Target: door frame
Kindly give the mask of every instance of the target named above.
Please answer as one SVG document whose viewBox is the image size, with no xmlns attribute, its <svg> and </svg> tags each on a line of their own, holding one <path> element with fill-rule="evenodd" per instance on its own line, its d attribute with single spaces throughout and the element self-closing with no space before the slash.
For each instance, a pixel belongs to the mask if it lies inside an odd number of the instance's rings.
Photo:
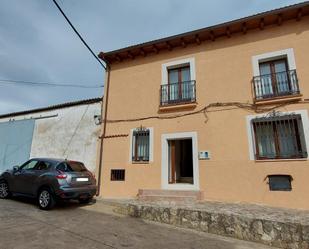
<svg viewBox="0 0 309 249">
<path fill-rule="evenodd" d="M 183 132 L 181 133 L 174 133 L 162 134 L 161 137 L 162 156 L 161 171 L 161 188 L 169 190 L 199 190 L 199 168 L 198 155 L 198 151 L 197 132 Z M 192 139 L 192 144 L 193 178 L 193 184 L 186 184 L 178 183 L 170 184 L 169 181 L 169 153 L 168 140 L 176 140 L 178 139 Z"/>
</svg>

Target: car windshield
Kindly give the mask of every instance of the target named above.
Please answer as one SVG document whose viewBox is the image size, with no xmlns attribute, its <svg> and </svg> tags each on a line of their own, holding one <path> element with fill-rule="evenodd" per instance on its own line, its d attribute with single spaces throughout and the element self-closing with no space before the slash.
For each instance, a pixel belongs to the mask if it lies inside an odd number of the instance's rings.
<svg viewBox="0 0 309 249">
<path fill-rule="evenodd" d="M 83 163 L 71 161 L 67 161 L 62 163 L 57 166 L 57 169 L 63 172 L 80 172 L 85 171 L 87 170 Z"/>
</svg>

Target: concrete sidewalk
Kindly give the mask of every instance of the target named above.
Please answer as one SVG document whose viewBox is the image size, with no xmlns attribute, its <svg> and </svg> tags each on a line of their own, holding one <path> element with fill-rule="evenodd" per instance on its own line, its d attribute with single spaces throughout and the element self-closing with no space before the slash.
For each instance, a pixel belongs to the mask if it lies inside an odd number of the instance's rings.
<svg viewBox="0 0 309 249">
<path fill-rule="evenodd" d="M 261 205 L 243 204 L 232 204 L 216 202 L 207 202 L 192 204 L 172 204 L 165 202 L 156 203 L 133 200 L 115 200 L 99 199 L 98 201 L 107 205 L 113 206 L 113 211 L 144 219 L 196 230 L 235 238 L 250 241 L 262 243 L 268 245 L 284 248 L 309 248 L 309 211 L 305 211 L 270 207 Z"/>
</svg>

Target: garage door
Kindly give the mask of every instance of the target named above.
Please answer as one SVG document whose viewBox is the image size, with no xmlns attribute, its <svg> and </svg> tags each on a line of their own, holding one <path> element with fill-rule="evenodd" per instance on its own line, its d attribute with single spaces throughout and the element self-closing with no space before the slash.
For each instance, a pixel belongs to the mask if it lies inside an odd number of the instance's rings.
<svg viewBox="0 0 309 249">
<path fill-rule="evenodd" d="M 30 155 L 35 121 L 33 120 L 22 120 L 20 121 L 12 121 L 8 122 L 0 123 L 0 173 L 16 165 L 19 165 L 29 159 Z"/>
</svg>

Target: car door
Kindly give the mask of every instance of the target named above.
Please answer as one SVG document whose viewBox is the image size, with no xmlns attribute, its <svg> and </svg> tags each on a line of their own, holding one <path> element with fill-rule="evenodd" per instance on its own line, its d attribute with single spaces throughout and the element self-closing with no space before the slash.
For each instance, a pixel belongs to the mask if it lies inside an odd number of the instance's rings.
<svg viewBox="0 0 309 249">
<path fill-rule="evenodd" d="M 35 174 L 35 170 L 34 170 L 39 161 L 34 159 L 28 161 L 24 164 L 21 166 L 19 170 L 13 173 L 13 178 L 14 176 L 13 183 L 13 192 L 15 192 L 25 194 L 31 194 L 31 183 Z"/>
<path fill-rule="evenodd" d="M 29 179 L 27 179 L 27 184 L 26 182 L 27 187 L 25 187 L 29 190 L 27 190 L 31 195 L 35 195 L 38 188 L 41 183 L 42 180 L 44 180 L 44 174 L 49 171 L 49 170 L 51 163 L 45 161 L 41 161 L 41 159 L 36 165 L 29 176 Z"/>
</svg>

